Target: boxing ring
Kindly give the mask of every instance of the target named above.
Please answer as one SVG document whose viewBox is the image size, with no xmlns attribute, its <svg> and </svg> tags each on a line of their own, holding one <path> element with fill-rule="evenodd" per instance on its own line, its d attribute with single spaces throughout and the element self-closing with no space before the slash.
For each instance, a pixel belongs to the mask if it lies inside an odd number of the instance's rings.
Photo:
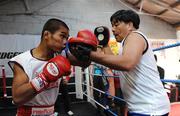
<svg viewBox="0 0 180 116">
<path fill-rule="evenodd" d="M 75 92 L 71 92 L 70 94 L 75 94 L 77 99 L 80 99 L 85 100 L 90 103 L 95 107 L 98 107 L 95 105 L 97 105 L 103 109 L 104 109 L 104 111 L 113 116 L 118 116 L 117 112 L 112 111 L 110 107 L 106 104 L 102 104 L 97 101 L 93 98 L 93 91 L 96 91 L 100 93 L 105 95 L 106 97 L 110 96 L 112 98 L 117 100 L 118 101 L 126 103 L 127 102 L 123 99 L 116 96 L 113 96 L 106 91 L 103 91 L 92 86 L 91 82 L 91 77 L 95 76 L 99 76 L 103 77 L 108 78 L 108 77 L 119 78 L 119 76 L 107 75 L 102 72 L 102 75 L 94 74 L 87 68 L 83 71 L 82 70 L 80 67 L 76 67 L 75 70 L 74 74 L 75 78 L 75 83 L 71 83 L 68 85 L 75 85 Z M 13 96 L 8 96 L 7 93 L 6 79 L 5 68 L 3 65 L 0 65 L 1 75 L 2 73 L 1 77 L 2 81 L 0 81 L 1 85 L 2 85 L 1 90 L 3 91 L 2 94 L 1 99 L 13 98 L 11 97 Z M 169 116 L 180 116 L 180 102 L 176 101 L 177 102 L 171 103 L 171 110 Z M 165 46 L 159 48 L 153 49 L 154 52 L 175 47 L 180 46 L 180 43 L 175 43 L 177 44 L 173 44 Z M 174 83 L 178 85 L 180 85 L 180 80 L 173 80 L 167 79 L 163 79 L 160 81 L 167 83 Z M 101 70 L 105 70 L 102 68 L 101 68 Z M 94 65 L 98 65 L 96 64 L 91 64 Z M 178 97 L 177 99 L 179 99 Z M 177 92 L 178 94 L 178 91 Z M 59 94 L 60 96 L 60 93 Z M 178 96 L 179 98 L 179 95 Z"/>
</svg>

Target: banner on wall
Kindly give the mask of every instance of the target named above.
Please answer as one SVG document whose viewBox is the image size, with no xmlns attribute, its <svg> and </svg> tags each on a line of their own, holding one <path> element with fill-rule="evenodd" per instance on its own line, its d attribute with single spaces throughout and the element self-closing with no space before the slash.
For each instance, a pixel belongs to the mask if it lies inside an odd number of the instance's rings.
<svg viewBox="0 0 180 116">
<path fill-rule="evenodd" d="M 40 35 L 22 35 L 14 34 L 12 35 L 0 34 L 0 65 L 5 65 L 5 70 L 7 77 L 12 77 L 12 71 L 8 65 L 8 61 L 13 57 L 19 54 L 35 47 L 39 44 L 40 40 Z"/>
</svg>

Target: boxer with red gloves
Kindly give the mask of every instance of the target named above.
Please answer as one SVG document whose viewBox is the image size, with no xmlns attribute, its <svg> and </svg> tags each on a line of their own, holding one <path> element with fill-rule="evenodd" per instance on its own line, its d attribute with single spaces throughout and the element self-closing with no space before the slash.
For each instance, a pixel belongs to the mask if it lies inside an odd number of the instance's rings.
<svg viewBox="0 0 180 116">
<path fill-rule="evenodd" d="M 34 48 L 16 56 L 9 60 L 9 64 L 13 70 L 13 74 L 12 95 L 13 101 L 17 106 L 17 112 L 16 116 L 30 116 L 34 115 L 35 116 L 39 115 L 44 116 L 49 116 L 54 114 L 54 105 L 58 96 L 59 90 L 60 81 L 62 76 L 70 74 L 70 63 L 72 62 L 65 58 L 66 57 L 63 53 L 63 50 L 67 41 L 69 37 L 69 29 L 67 25 L 62 21 L 58 19 L 49 19 L 45 24 L 43 28 L 41 36 L 41 40 L 38 46 Z M 57 51 L 61 53 L 61 55 L 56 55 Z"/>
<path fill-rule="evenodd" d="M 44 67 L 42 73 L 38 74 L 35 78 L 30 81 L 32 82 L 30 82 L 32 86 L 36 91 L 38 93 L 39 93 L 48 87 L 48 86 L 50 82 L 54 82 L 56 81 L 63 76 L 66 76 L 70 74 L 71 72 L 71 67 L 70 63 L 67 59 L 62 56 L 59 55 L 55 57 L 48 61 L 48 62 Z"/>
<path fill-rule="evenodd" d="M 69 37 L 69 27 L 62 21 L 58 19 L 49 19 L 45 24 L 43 28 L 41 36 L 41 40 L 38 46 L 34 48 L 16 56 L 9 60 L 9 64 L 13 70 L 13 75 L 12 94 L 13 102 L 18 105 L 17 112 L 17 116 L 45 115 L 53 115 L 54 111 L 54 105 L 59 93 L 59 87 L 62 75 L 68 75 L 70 70 L 70 64 L 77 66 L 86 67 L 90 65 L 91 61 L 86 62 L 82 61 L 78 61 L 74 56 L 68 53 L 66 55 L 64 49 L 66 45 L 67 41 Z M 77 38 L 82 38 L 77 40 L 71 39 L 70 46 L 73 46 L 73 42 L 78 43 L 85 42 L 87 46 L 88 44 L 92 46 L 93 51 L 96 47 L 98 42 L 95 37 L 93 33 L 87 30 L 84 30 L 77 34 Z M 63 56 L 56 56 L 56 53 L 59 53 Z"/>
</svg>

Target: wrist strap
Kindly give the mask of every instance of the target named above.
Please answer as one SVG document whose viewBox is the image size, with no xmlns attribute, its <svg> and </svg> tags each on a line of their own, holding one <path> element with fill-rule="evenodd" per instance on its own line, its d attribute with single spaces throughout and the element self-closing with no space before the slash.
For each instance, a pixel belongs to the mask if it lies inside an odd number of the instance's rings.
<svg viewBox="0 0 180 116">
<path fill-rule="evenodd" d="M 39 74 L 38 76 L 31 80 L 30 84 L 31 84 L 34 89 L 35 89 L 37 93 L 39 93 L 45 89 L 47 87 L 48 83 L 45 78 L 43 74 Z"/>
</svg>

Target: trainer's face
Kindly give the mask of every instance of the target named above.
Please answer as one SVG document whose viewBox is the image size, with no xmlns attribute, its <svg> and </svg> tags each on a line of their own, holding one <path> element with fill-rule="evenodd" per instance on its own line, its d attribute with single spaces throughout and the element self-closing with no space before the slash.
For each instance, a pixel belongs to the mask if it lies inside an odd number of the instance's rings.
<svg viewBox="0 0 180 116">
<path fill-rule="evenodd" d="M 52 34 L 51 32 L 49 38 L 47 42 L 49 43 L 47 43 L 49 47 L 49 48 L 55 52 L 62 51 L 63 48 L 64 50 L 65 46 L 65 45 L 68 39 L 69 35 L 69 30 L 66 28 L 62 26 L 56 31 L 56 32 Z"/>
<path fill-rule="evenodd" d="M 117 21 L 115 22 L 116 21 L 112 22 L 112 31 L 117 41 L 120 42 L 128 35 L 129 31 L 128 32 L 129 28 L 128 30 L 129 26 L 127 23 L 126 23 L 118 21 L 117 23 Z"/>
</svg>

